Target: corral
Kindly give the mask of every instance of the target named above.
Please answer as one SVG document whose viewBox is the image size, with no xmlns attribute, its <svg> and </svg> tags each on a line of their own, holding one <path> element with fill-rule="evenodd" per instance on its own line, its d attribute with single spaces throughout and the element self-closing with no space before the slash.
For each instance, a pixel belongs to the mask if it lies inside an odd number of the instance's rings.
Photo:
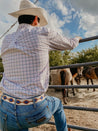
<svg viewBox="0 0 98 131">
<path fill-rule="evenodd" d="M 98 102 L 97 104 L 98 98 L 97 96 L 98 90 L 96 89 L 96 92 L 92 92 L 91 90 L 87 91 L 85 85 L 81 91 L 81 89 L 78 89 L 78 91 L 76 95 L 77 96 L 72 96 L 72 95 L 70 92 L 68 106 L 65 106 L 64 105 L 65 111 L 65 112 L 67 119 L 68 127 L 75 129 L 83 130 L 87 131 L 86 130 L 90 131 L 90 130 L 94 131 L 98 131 L 97 128 L 98 130 L 98 123 L 97 125 L 98 119 L 97 121 L 98 117 L 98 113 L 97 115 L 98 109 Z M 55 126 L 51 125 L 50 125 L 46 124 L 48 125 L 43 125 L 32 129 L 34 130 L 32 131 L 36 130 L 37 131 L 42 131 L 40 130 L 44 131 L 47 130 L 54 131 L 56 130 Z M 61 99 L 62 99 L 61 92 L 57 92 L 57 94 L 54 89 L 50 89 L 53 88 L 55 88 L 55 85 L 54 87 L 50 86 L 50 88 L 47 92 L 48 95 L 55 96 Z M 92 89 L 94 87 L 94 88 L 98 88 L 98 81 L 96 80 L 95 79 L 94 83 L 96 86 L 91 86 Z M 72 109 L 79 110 L 81 110 L 83 111 L 78 111 L 68 110 L 71 109 L 71 107 L 69 107 L 69 106 L 73 106 Z M 82 80 L 82 85 L 84 85 L 86 84 L 85 80 Z M 88 111 L 88 110 L 93 112 L 85 112 L 84 112 L 83 110 Z M 60 87 L 63 88 L 70 88 L 66 86 L 67 87 L 62 86 L 64 87 Z M 51 122 L 50 122 L 49 124 L 55 124 Z M 51 118 L 52 121 L 55 121 L 53 120 L 55 119 Z M 84 128 L 80 126 L 84 126 L 85 129 L 83 129 Z M 36 0 L 35 4 L 38 1 Z M 78 125 L 79 126 L 74 126 L 74 125 Z M 71 124 L 73 125 L 68 125 Z M 89 126 L 89 130 L 88 128 Z M 81 127 L 82 129 L 80 129 Z M 32 130 L 31 128 L 30 130 Z"/>
<path fill-rule="evenodd" d="M 94 85 L 92 87 L 90 84 L 90 88 L 94 88 L 93 87 L 97 88 L 95 92 L 91 91 L 93 90 L 91 89 L 88 91 L 87 89 L 86 80 L 84 79 L 82 79 L 82 83 L 81 83 L 80 87 L 84 87 L 79 89 L 78 90 L 76 96 L 73 96 L 71 92 L 69 95 L 69 101 L 67 105 L 69 109 L 69 106 L 74 107 L 80 107 L 80 110 L 78 109 L 75 110 L 65 109 L 65 112 L 67 120 L 68 125 L 73 128 L 72 131 L 73 131 L 77 130 L 78 127 L 78 130 L 88 131 L 98 131 L 98 80 L 94 80 Z M 34 128 L 33 127 L 33 131 L 47 131 L 45 130 L 52 131 L 56 131 L 56 129 L 54 125 L 49 125 L 54 123 L 49 123 L 51 124 L 47 124 Z M 62 101 L 62 96 L 61 92 L 55 92 L 55 89 L 54 91 L 53 87 L 57 87 L 58 89 L 58 85 L 56 86 L 50 86 L 49 90 L 48 90 L 47 94 L 53 96 L 60 98 Z M 98 62 L 94 62 L 89 63 L 85 63 L 85 66 L 87 64 L 91 64 L 91 65 L 95 63 L 96 64 L 98 64 Z M 51 120 L 52 121 L 54 121 L 53 116 Z M 72 66 L 77 66 L 77 64 L 76 64 Z M 83 64 L 79 64 L 83 66 L 84 64 L 82 63 Z M 66 108 L 65 104 L 64 107 L 65 108 Z M 76 127 L 73 126 L 76 125 Z M 29 130 L 32 131 L 32 129 Z M 95 113 L 94 111 L 95 108 Z M 63 86 L 62 88 L 64 88 Z M 77 89 L 77 86 L 76 87 Z M 88 110 L 90 111 L 87 111 Z"/>
</svg>

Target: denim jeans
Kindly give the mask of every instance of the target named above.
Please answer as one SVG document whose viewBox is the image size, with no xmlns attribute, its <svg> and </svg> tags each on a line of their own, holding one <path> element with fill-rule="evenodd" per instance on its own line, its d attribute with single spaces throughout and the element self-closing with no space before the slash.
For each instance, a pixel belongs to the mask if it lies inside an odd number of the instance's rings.
<svg viewBox="0 0 98 131">
<path fill-rule="evenodd" d="M 51 118 L 52 114 L 54 117 L 57 131 L 67 131 L 67 127 L 65 114 L 63 108 L 63 106 L 61 102 L 58 98 L 54 97 L 46 96 L 44 100 L 37 103 L 36 103 L 29 105 L 16 105 L 16 103 L 12 104 L 1 99 L 0 106 L 0 131 L 28 131 L 28 127 L 29 128 L 35 127 L 48 122 Z"/>
</svg>

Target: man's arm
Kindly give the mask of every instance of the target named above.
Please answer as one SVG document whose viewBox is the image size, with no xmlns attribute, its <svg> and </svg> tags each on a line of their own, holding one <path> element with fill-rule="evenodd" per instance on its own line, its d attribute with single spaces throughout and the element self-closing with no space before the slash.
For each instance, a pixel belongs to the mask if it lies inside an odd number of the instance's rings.
<svg viewBox="0 0 98 131">
<path fill-rule="evenodd" d="M 65 50 L 71 50 L 78 46 L 79 42 L 80 38 L 81 40 L 82 38 L 78 36 L 74 38 L 68 39 L 70 38 L 65 37 L 54 31 L 48 29 L 48 33 L 49 43 L 50 50 L 62 50 L 60 51 Z"/>
</svg>

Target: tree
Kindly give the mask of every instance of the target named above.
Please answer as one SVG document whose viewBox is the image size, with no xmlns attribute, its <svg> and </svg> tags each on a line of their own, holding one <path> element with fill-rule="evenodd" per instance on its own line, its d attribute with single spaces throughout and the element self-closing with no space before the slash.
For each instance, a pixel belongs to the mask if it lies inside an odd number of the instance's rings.
<svg viewBox="0 0 98 131">
<path fill-rule="evenodd" d="M 62 60 L 62 55 L 61 51 L 50 51 L 49 56 L 49 60 L 50 66 L 57 66 L 65 64 L 64 63 L 63 58 Z"/>
<path fill-rule="evenodd" d="M 70 64 L 71 60 L 70 62 L 71 56 L 71 52 L 66 50 L 66 51 L 63 52 L 63 57 L 64 65 L 66 65 Z"/>
<path fill-rule="evenodd" d="M 77 63 L 82 63 L 89 62 L 98 61 L 98 47 L 96 44 L 95 47 L 87 49 L 88 50 L 82 50 L 81 52 L 77 52 L 77 55 L 72 58 L 71 62 L 72 64 Z"/>
<path fill-rule="evenodd" d="M 71 59 L 70 51 L 51 51 L 49 55 L 49 58 L 50 66 L 55 66 L 66 65 L 70 64 L 70 57 Z"/>
</svg>

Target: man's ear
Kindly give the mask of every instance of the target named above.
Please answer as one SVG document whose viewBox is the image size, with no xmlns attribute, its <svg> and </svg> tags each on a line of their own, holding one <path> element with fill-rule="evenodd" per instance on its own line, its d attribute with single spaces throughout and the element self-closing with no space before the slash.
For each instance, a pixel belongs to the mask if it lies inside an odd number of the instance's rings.
<svg viewBox="0 0 98 131">
<path fill-rule="evenodd" d="M 39 17 L 35 16 L 34 23 L 34 25 L 37 25 L 38 23 L 38 18 Z"/>
</svg>

